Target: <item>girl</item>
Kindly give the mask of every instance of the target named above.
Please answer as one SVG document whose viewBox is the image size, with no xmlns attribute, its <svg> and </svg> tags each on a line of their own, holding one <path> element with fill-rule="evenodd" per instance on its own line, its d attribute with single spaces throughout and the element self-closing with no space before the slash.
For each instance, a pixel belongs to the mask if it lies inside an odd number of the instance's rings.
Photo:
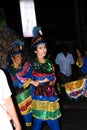
<svg viewBox="0 0 87 130">
<path fill-rule="evenodd" d="M 22 123 L 23 125 L 24 130 L 30 130 L 32 125 L 32 109 L 31 111 L 32 105 L 32 99 L 31 94 L 32 86 L 29 84 L 32 84 L 36 86 L 40 83 L 37 81 L 33 81 L 32 78 L 32 68 L 29 62 L 27 62 L 23 63 L 23 54 L 21 50 L 20 49 L 20 45 L 23 45 L 23 42 L 17 39 L 17 40 L 14 41 L 12 45 L 13 45 L 13 47 L 10 53 L 9 54 L 8 60 L 6 61 L 8 61 L 7 68 L 6 68 L 9 73 L 10 73 L 12 81 L 13 87 L 12 89 L 16 100 L 17 101 L 17 105 L 21 116 L 23 119 Z"/>
<path fill-rule="evenodd" d="M 36 88 L 34 85 L 34 88 L 32 96 L 33 100 L 32 105 L 32 114 L 34 118 L 33 126 L 33 130 L 41 130 L 43 122 L 47 122 L 50 127 L 51 130 L 60 130 L 59 121 L 60 116 L 61 118 L 60 106 L 58 101 L 59 99 L 54 87 L 55 81 L 56 81 L 55 72 L 53 65 L 49 60 L 50 59 L 45 58 L 46 56 L 47 50 L 46 46 L 46 42 L 39 36 L 37 37 L 35 37 L 32 41 L 31 48 L 32 48 L 34 53 L 36 54 L 36 58 L 34 58 L 34 59 L 31 64 L 32 64 L 33 72 L 32 71 L 33 80 L 37 81 L 38 80 L 39 80 L 39 84 Z"/>
</svg>

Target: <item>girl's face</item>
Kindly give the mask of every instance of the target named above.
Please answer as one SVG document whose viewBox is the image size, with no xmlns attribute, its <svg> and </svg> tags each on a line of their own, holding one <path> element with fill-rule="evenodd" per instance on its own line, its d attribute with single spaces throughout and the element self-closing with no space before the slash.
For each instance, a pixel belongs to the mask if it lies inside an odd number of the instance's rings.
<svg viewBox="0 0 87 130">
<path fill-rule="evenodd" d="M 47 51 L 46 44 L 44 43 L 40 44 L 39 44 L 36 49 L 35 52 L 37 56 L 38 57 L 42 57 L 42 58 L 46 56 Z"/>
<path fill-rule="evenodd" d="M 22 62 L 22 55 L 21 54 L 17 54 L 11 58 L 13 63 L 13 65 L 20 65 Z"/>
</svg>

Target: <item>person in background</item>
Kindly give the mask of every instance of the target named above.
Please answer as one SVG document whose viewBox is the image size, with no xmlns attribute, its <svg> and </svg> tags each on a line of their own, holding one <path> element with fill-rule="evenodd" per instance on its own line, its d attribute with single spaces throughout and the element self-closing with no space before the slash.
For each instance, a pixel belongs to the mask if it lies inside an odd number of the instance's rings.
<svg viewBox="0 0 87 130">
<path fill-rule="evenodd" d="M 23 51 L 21 50 L 24 45 L 24 42 L 20 41 L 22 40 L 17 39 L 11 44 L 12 48 L 10 52 L 9 53 L 7 61 L 7 65 L 6 70 L 10 73 L 12 81 L 13 87 L 13 91 L 15 98 L 16 99 L 19 111 L 23 119 L 22 124 L 24 125 L 22 125 L 24 130 L 30 130 L 32 125 L 32 99 L 31 95 L 32 87 L 30 84 L 34 84 L 36 86 L 40 83 L 37 81 L 33 81 L 32 78 L 32 68 L 29 62 L 23 62 Z"/>
<path fill-rule="evenodd" d="M 0 130 L 13 130 L 13 127 L 11 122 L 13 122 L 15 129 L 16 130 L 22 130 L 21 127 L 17 114 L 13 101 L 11 96 L 12 94 L 12 92 L 11 91 L 8 83 L 7 78 L 3 70 L 1 68 L 0 70 Z"/>
<path fill-rule="evenodd" d="M 68 46 L 64 44 L 62 44 L 61 51 L 62 52 L 58 53 L 55 59 L 55 64 L 59 66 L 57 66 L 59 71 L 58 73 L 59 77 L 60 78 L 59 83 L 62 84 L 72 81 L 72 68 L 75 63 L 74 57 L 73 56 L 68 50 Z"/>
<path fill-rule="evenodd" d="M 33 85 L 32 100 L 33 98 L 32 107 L 32 116 L 34 117 L 33 124 L 33 130 L 41 130 L 43 122 L 47 122 L 51 130 L 60 130 L 60 127 L 59 120 L 61 116 L 60 106 L 58 101 L 59 99 L 59 98 L 56 91 L 54 86 L 55 84 L 56 79 L 55 75 L 55 71 L 54 67 L 52 63 L 49 59 L 46 58 L 47 49 L 46 47 L 46 43 L 42 37 L 41 36 L 37 36 L 32 39 L 31 46 L 32 51 L 35 55 L 35 58 L 34 56 L 31 64 L 33 69 L 32 76 L 35 81 L 39 80 L 39 85 L 37 87 Z"/>
<path fill-rule="evenodd" d="M 76 50 L 77 58 L 76 64 L 80 69 L 81 75 L 79 76 L 83 76 L 87 75 L 87 53 L 85 52 L 84 54 L 82 50 L 81 52 L 81 50 L 77 48 Z"/>
</svg>

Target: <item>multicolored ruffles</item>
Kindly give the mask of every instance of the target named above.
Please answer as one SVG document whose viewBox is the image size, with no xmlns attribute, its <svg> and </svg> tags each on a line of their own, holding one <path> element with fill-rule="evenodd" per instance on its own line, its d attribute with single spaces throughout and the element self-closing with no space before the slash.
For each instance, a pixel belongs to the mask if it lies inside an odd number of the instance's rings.
<svg viewBox="0 0 87 130">
<path fill-rule="evenodd" d="M 39 86 L 35 87 L 34 88 L 33 94 L 32 99 L 33 97 L 32 108 L 32 113 L 33 117 L 43 120 L 53 120 L 57 119 L 61 117 L 60 105 L 58 101 L 59 101 L 59 98 L 56 92 L 54 85 L 56 77 L 55 78 L 55 73 L 54 68 L 51 62 L 47 59 L 45 60 L 47 61 L 43 64 L 39 63 L 36 59 L 33 64 L 33 66 L 32 64 L 34 70 L 33 71 L 32 75 L 34 80 L 38 80 L 41 81 L 45 79 L 46 78 L 48 78 L 53 84 L 50 85 L 49 82 L 45 83 L 40 82 Z"/>
<path fill-rule="evenodd" d="M 32 113 L 34 117 L 44 120 L 50 120 L 48 119 L 53 120 L 54 120 L 61 117 L 60 106 L 58 100 L 59 100 L 57 96 L 53 97 L 49 96 L 50 97 L 44 96 L 37 96 L 35 95 L 33 99 L 32 108 Z"/>
<path fill-rule="evenodd" d="M 20 113 L 23 117 L 24 118 L 24 122 L 26 125 L 27 126 L 31 126 L 32 122 L 32 114 L 31 110 L 32 98 L 31 96 L 32 86 L 29 84 L 32 76 L 32 69 L 31 65 L 27 62 L 22 66 L 20 67 L 22 68 L 17 69 L 12 66 L 9 66 L 7 69 L 7 70 L 10 74 L 12 79 L 13 87 L 17 103 L 17 104 L 19 108 Z M 24 87 L 25 86 L 27 87 Z"/>
<path fill-rule="evenodd" d="M 31 110 L 32 106 L 31 108 L 32 103 L 32 99 L 30 95 L 31 87 L 27 88 L 22 92 L 16 96 L 17 103 L 19 108 L 20 112 L 24 119 L 26 124 L 26 126 L 31 126 L 32 122 L 31 124 L 32 116 L 32 111 Z"/>
<path fill-rule="evenodd" d="M 87 79 L 86 78 L 82 78 L 84 79 L 81 79 L 67 83 L 65 85 L 65 90 L 69 98 L 76 99 L 78 99 L 78 97 L 83 96 L 87 97 Z"/>
</svg>

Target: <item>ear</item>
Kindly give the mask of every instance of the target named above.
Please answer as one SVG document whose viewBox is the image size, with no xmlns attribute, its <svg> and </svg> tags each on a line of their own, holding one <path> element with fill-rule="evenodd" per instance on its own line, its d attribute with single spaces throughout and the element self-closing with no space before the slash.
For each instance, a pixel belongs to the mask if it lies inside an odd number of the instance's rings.
<svg viewBox="0 0 87 130">
<path fill-rule="evenodd" d="M 37 51 L 35 49 L 34 53 L 37 54 Z"/>
<path fill-rule="evenodd" d="M 14 61 L 14 59 L 11 55 L 11 60 Z"/>
</svg>

